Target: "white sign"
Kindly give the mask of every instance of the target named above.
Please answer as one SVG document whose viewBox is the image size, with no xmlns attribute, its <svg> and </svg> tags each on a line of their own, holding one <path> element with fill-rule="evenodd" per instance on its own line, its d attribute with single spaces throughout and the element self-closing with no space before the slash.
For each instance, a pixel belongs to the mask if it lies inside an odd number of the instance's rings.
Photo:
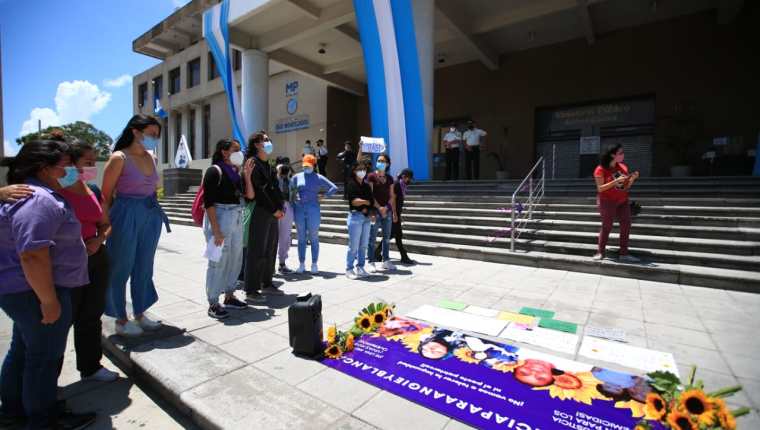
<svg viewBox="0 0 760 430">
<path fill-rule="evenodd" d="M 514 323 L 510 323 L 498 336 L 506 339 L 538 346 L 568 354 L 574 355 L 579 339 L 578 335 L 539 327 L 529 330 L 524 329 L 519 325 Z"/>
<path fill-rule="evenodd" d="M 299 81 L 295 80 L 293 81 L 287 81 L 285 85 L 285 96 L 288 97 L 294 96 L 298 94 L 299 85 Z"/>
<path fill-rule="evenodd" d="M 187 142 L 186 137 L 182 134 L 175 157 L 175 166 L 178 168 L 187 168 L 192 160 L 192 158 Z"/>
<path fill-rule="evenodd" d="M 413 319 L 423 320 L 440 326 L 479 333 L 491 336 L 495 336 L 499 334 L 507 324 L 508 322 L 495 319 L 453 310 L 441 308 L 434 306 L 424 305 L 405 315 Z"/>
<path fill-rule="evenodd" d="M 600 151 L 600 136 L 585 136 L 580 138 L 579 153 L 582 155 L 598 155 Z"/>
<path fill-rule="evenodd" d="M 361 149 L 363 153 L 368 153 L 379 154 L 385 152 L 386 148 L 384 138 L 380 137 L 376 138 L 372 137 L 361 136 L 360 143 L 361 141 Z"/>
</svg>

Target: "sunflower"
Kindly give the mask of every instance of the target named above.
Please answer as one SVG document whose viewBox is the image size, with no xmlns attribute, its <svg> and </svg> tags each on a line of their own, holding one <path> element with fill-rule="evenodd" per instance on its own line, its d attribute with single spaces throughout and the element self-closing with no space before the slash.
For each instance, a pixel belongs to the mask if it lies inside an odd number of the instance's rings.
<svg viewBox="0 0 760 430">
<path fill-rule="evenodd" d="M 736 422 L 735 418 L 731 412 L 726 409 L 724 409 L 718 412 L 718 418 L 721 428 L 727 430 L 736 430 Z"/>
<path fill-rule="evenodd" d="M 650 392 L 646 397 L 646 401 L 645 412 L 648 417 L 652 416 L 652 419 L 660 420 L 664 417 L 667 412 L 666 402 L 658 393 Z"/>
<path fill-rule="evenodd" d="M 645 404 L 635 400 L 631 399 L 626 401 L 617 401 L 615 404 L 615 408 L 622 409 L 630 409 L 633 418 L 642 418 L 646 420 L 656 420 L 660 418 L 658 418 L 650 414 L 650 413 L 647 409 Z"/>
<path fill-rule="evenodd" d="M 562 400 L 571 399 L 584 404 L 591 405 L 593 399 L 606 399 L 596 388 L 601 382 L 590 372 L 580 372 L 576 373 L 567 372 L 554 378 L 555 382 L 548 386 L 544 387 L 537 387 L 533 390 L 549 390 L 550 396 Z"/>
<path fill-rule="evenodd" d="M 514 369 L 524 364 L 524 362 L 516 361 L 518 362 L 499 362 L 493 365 L 492 368 L 494 370 L 505 373 L 513 373 Z"/>
<path fill-rule="evenodd" d="M 327 341 L 329 345 L 331 345 L 335 343 L 336 339 L 336 326 L 333 325 L 328 327 L 327 336 Z"/>
<path fill-rule="evenodd" d="M 683 392 L 680 397 L 679 404 L 679 408 L 689 414 L 696 416 L 699 423 L 708 425 L 712 423 L 714 419 L 713 406 L 704 393 L 700 390 L 692 389 Z"/>
<path fill-rule="evenodd" d="M 688 414 L 683 412 L 677 411 L 673 411 L 668 415 L 667 422 L 672 430 L 697 430 L 697 426 L 695 424 L 691 419 Z"/>
<path fill-rule="evenodd" d="M 384 323 L 387 317 L 383 310 L 375 312 L 372 316 L 372 323 L 375 325 L 380 325 Z"/>
<path fill-rule="evenodd" d="M 365 332 L 370 332 L 372 329 L 372 321 L 369 315 L 365 314 L 363 314 L 358 318 L 357 323 L 360 329 Z"/>
<path fill-rule="evenodd" d="M 481 360 L 474 357 L 474 352 L 470 348 L 466 347 L 462 347 L 456 349 L 453 354 L 456 357 L 463 362 L 467 363 L 478 364 Z"/>
<path fill-rule="evenodd" d="M 349 333 L 346 338 L 345 343 L 345 351 L 348 352 L 352 351 L 354 348 L 354 337 L 353 335 Z"/>
<path fill-rule="evenodd" d="M 329 358 L 334 359 L 340 358 L 342 354 L 342 352 L 340 347 L 341 346 L 333 344 L 335 345 L 330 345 L 324 352 L 325 356 Z"/>
</svg>

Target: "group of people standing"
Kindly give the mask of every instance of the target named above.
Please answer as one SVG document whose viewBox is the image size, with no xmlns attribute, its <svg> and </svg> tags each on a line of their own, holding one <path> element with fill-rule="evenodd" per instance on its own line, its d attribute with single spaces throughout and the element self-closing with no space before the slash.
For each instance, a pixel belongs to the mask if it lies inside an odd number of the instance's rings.
<svg viewBox="0 0 760 430">
<path fill-rule="evenodd" d="M 31 429 L 60 429 L 83 428 L 95 420 L 95 413 L 73 414 L 57 401 L 57 385 L 69 330 L 73 325 L 77 367 L 82 378 L 107 382 L 117 380 L 118 374 L 101 366 L 101 317 L 103 313 L 116 319 L 116 333 L 132 335 L 160 328 L 160 324 L 143 314 L 158 298 L 152 279 L 154 258 L 163 223 L 168 229 L 168 220 L 157 201 L 156 192 L 158 181 L 155 159 L 149 151 L 155 150 L 161 131 L 161 124 L 152 117 L 136 115 L 129 122 L 115 144 L 113 154 L 106 165 L 101 186 L 96 185 L 95 147 L 59 133 L 24 144 L 16 156 L 3 159 L 1 164 L 8 167 L 7 181 L 10 185 L 0 190 L 0 306 L 13 322 L 12 340 L 2 366 L 0 395 L 3 422 L 24 423 Z M 128 321 L 126 309 L 126 285 L 129 278 L 134 319 Z"/>
<path fill-rule="evenodd" d="M 323 139 L 318 139 L 316 142 L 316 149 L 312 145 L 311 140 L 306 140 L 302 153 L 302 157 L 306 155 L 314 155 L 316 158 L 316 172 L 324 176 L 327 176 L 326 168 L 329 156 L 329 153 L 326 145 Z"/>
<path fill-rule="evenodd" d="M 460 147 L 464 146 L 465 164 L 465 175 L 467 180 L 473 179 L 478 180 L 480 177 L 480 150 L 481 138 L 487 136 L 487 132 L 478 128 L 472 120 L 467 123 L 467 129 L 462 133 L 456 127 L 451 126 L 443 138 L 443 142 L 446 152 L 446 180 L 459 180 L 459 172 Z"/>
</svg>

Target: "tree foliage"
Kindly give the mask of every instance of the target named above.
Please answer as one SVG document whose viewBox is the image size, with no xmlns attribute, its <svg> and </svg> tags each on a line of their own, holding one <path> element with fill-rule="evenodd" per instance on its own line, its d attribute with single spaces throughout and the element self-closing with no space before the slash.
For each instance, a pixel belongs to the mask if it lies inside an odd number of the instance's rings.
<svg viewBox="0 0 760 430">
<path fill-rule="evenodd" d="M 44 129 L 40 132 L 31 133 L 16 139 L 16 142 L 21 145 L 27 142 L 35 140 L 48 138 L 53 131 L 58 130 L 62 131 L 67 141 L 77 139 L 93 146 L 97 153 L 98 160 L 107 160 L 111 153 L 111 147 L 113 143 L 113 139 L 108 135 L 87 122 L 79 121 L 61 126 L 54 126 Z"/>
</svg>

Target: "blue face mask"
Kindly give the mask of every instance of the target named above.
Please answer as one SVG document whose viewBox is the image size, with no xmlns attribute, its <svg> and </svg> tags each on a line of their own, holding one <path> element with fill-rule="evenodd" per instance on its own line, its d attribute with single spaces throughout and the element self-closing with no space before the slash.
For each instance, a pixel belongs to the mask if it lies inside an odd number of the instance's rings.
<svg viewBox="0 0 760 430">
<path fill-rule="evenodd" d="M 79 179 L 79 173 L 76 167 L 72 166 L 68 166 L 64 168 L 65 171 L 65 175 L 57 180 L 61 187 L 66 188 L 76 183 Z"/>
<path fill-rule="evenodd" d="M 146 150 L 154 151 L 157 147 L 159 143 L 159 139 L 155 137 L 151 136 L 145 135 L 143 139 L 142 144 Z"/>
<path fill-rule="evenodd" d="M 376 166 L 379 171 L 385 171 L 385 170 L 387 166 L 385 162 L 378 162 L 377 161 Z"/>
<path fill-rule="evenodd" d="M 303 170 L 306 174 L 312 174 L 314 170 L 313 167 L 304 167 Z"/>
<path fill-rule="evenodd" d="M 263 148 L 264 151 L 267 155 L 272 153 L 273 149 L 273 145 L 271 141 L 267 140 L 268 141 L 264 141 Z"/>
</svg>

